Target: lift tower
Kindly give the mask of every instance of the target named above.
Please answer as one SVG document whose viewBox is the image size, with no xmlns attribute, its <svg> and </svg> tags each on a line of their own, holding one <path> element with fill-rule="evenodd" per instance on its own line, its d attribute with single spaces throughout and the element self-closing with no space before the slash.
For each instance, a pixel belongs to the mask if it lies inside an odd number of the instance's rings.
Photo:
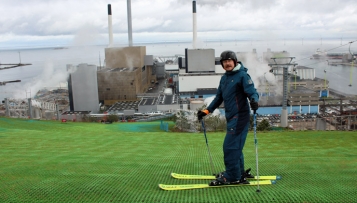
<svg viewBox="0 0 357 203">
<path fill-rule="evenodd" d="M 292 63 L 292 60 L 296 57 L 281 57 L 277 58 L 271 58 L 274 62 L 275 63 L 268 64 L 272 69 L 269 71 L 275 75 L 282 75 L 283 77 L 283 95 L 282 108 L 280 122 L 281 120 L 281 127 L 288 127 L 288 118 L 287 107 L 288 87 L 288 70 L 290 66 L 296 67 L 294 66 L 298 65 L 296 63 Z M 282 68 L 282 72 L 281 74 L 281 70 Z"/>
</svg>

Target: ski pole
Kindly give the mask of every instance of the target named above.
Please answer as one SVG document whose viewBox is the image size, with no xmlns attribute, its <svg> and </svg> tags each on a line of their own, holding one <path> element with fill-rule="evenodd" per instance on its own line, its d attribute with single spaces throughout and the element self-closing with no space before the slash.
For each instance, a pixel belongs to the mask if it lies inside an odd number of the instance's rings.
<svg viewBox="0 0 357 203">
<path fill-rule="evenodd" d="M 210 151 L 209 145 L 208 144 L 208 140 L 206 135 L 206 131 L 204 123 L 204 121 L 202 118 L 201 122 L 205 138 L 206 142 L 207 150 L 208 148 L 208 153 L 210 158 L 210 162 L 212 171 L 212 174 L 215 175 L 214 170 L 215 172 L 214 168 L 212 158 Z"/>
<path fill-rule="evenodd" d="M 256 159 L 256 163 L 257 179 L 257 188 L 256 192 L 260 192 L 259 177 L 258 162 L 258 142 L 256 134 L 256 110 L 254 110 L 253 119 L 254 117 L 254 135 L 255 147 Z"/>
</svg>

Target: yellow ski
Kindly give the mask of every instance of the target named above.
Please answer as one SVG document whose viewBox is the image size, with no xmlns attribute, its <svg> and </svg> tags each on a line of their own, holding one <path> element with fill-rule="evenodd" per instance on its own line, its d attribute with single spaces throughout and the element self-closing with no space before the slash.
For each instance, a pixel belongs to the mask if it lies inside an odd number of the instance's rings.
<svg viewBox="0 0 357 203">
<path fill-rule="evenodd" d="M 185 174 L 171 173 L 171 175 L 173 178 L 180 179 L 196 179 L 209 180 L 213 180 L 217 178 L 215 176 L 203 175 L 189 175 Z M 281 176 L 259 176 L 260 181 L 261 180 L 280 180 L 281 178 Z M 250 180 L 254 180 L 258 178 L 256 175 L 253 179 Z"/>
<path fill-rule="evenodd" d="M 224 185 L 214 186 L 210 186 L 207 184 L 195 184 L 177 185 L 171 185 L 159 184 L 159 187 L 164 190 L 179 190 L 198 189 L 207 188 L 224 187 L 228 187 L 247 186 L 254 186 L 258 185 L 258 181 L 250 181 L 250 184 L 240 184 Z M 261 180 L 263 181 L 259 181 L 259 185 L 269 185 L 274 184 L 277 182 L 274 180 Z"/>
</svg>

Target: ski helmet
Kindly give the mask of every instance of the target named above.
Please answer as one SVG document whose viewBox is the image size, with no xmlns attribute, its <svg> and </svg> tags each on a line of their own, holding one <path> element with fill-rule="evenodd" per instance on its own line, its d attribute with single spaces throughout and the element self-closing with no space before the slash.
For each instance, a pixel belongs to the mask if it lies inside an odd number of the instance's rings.
<svg viewBox="0 0 357 203">
<path fill-rule="evenodd" d="M 226 60 L 232 59 L 234 61 L 235 67 L 237 64 L 237 60 L 238 62 L 236 54 L 232 51 L 228 50 L 229 51 L 225 51 L 221 53 L 220 58 L 220 62 L 223 68 L 223 61 Z"/>
</svg>

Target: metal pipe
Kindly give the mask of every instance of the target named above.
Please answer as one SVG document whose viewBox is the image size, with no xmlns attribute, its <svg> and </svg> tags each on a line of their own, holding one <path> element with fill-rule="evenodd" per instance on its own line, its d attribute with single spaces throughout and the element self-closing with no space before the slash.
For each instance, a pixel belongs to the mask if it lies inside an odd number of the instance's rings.
<svg viewBox="0 0 357 203">
<path fill-rule="evenodd" d="M 196 49 L 197 35 L 197 25 L 196 10 L 196 2 L 195 0 L 192 2 L 193 12 L 193 49 Z"/>
<path fill-rule="evenodd" d="M 113 37 L 112 22 L 112 17 L 111 4 L 108 4 L 108 27 L 109 39 L 109 43 L 108 47 L 111 47 L 113 44 Z"/>
<path fill-rule="evenodd" d="M 131 0 L 127 0 L 127 10 L 128 26 L 128 33 L 129 45 L 130 47 L 133 46 L 132 31 L 132 24 L 131 9 Z"/>
</svg>

